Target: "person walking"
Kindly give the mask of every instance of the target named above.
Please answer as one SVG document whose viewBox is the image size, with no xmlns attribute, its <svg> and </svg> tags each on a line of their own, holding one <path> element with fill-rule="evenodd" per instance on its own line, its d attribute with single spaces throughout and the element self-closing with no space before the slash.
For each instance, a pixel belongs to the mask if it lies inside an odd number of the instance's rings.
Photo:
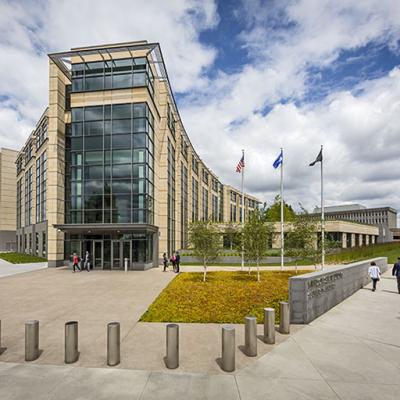
<svg viewBox="0 0 400 400">
<path fill-rule="evenodd" d="M 398 261 L 394 264 L 392 271 L 392 275 L 395 276 L 396 276 L 397 280 L 398 293 L 400 294 L 400 257 L 398 257 Z"/>
<path fill-rule="evenodd" d="M 176 273 L 179 273 L 180 271 L 180 255 L 178 251 L 176 251 L 176 257 L 175 255 L 176 263 Z"/>
<path fill-rule="evenodd" d="M 173 267 L 173 271 L 176 272 L 176 259 L 175 254 L 173 254 L 170 259 L 171 262 Z"/>
<path fill-rule="evenodd" d="M 77 271 L 81 271 L 81 270 L 79 266 L 79 258 L 76 253 L 73 253 L 73 273 L 77 272 L 75 270 L 76 267 L 79 270 Z"/>
<path fill-rule="evenodd" d="M 163 272 L 166 272 L 168 267 L 168 259 L 166 253 L 164 253 L 163 256 L 163 263 L 164 269 L 163 267 Z"/>
<path fill-rule="evenodd" d="M 377 283 L 380 279 L 380 276 L 381 272 L 379 268 L 373 260 L 368 270 L 368 274 L 370 277 L 373 283 L 373 287 L 372 292 L 376 291 L 376 287 Z"/>
<path fill-rule="evenodd" d="M 84 259 L 84 268 L 88 273 L 90 270 L 90 253 L 87 251 L 86 251 Z"/>
</svg>

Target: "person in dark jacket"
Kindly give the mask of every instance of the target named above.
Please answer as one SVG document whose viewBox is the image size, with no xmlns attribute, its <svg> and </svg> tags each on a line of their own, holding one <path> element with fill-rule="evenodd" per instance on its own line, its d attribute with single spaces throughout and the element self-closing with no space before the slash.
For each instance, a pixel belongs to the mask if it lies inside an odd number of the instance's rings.
<svg viewBox="0 0 400 400">
<path fill-rule="evenodd" d="M 178 273 L 180 272 L 180 255 L 178 251 L 177 250 L 175 258 L 176 262 L 176 268 L 175 272 Z"/>
<path fill-rule="evenodd" d="M 166 253 L 164 253 L 163 256 L 163 263 L 164 269 L 163 267 L 163 272 L 166 272 L 168 267 L 168 259 Z"/>
<path fill-rule="evenodd" d="M 397 262 L 395 263 L 393 268 L 392 271 L 392 275 L 397 277 L 397 284 L 399 295 L 400 293 L 400 257 L 399 257 Z"/>
<path fill-rule="evenodd" d="M 87 250 L 84 258 L 84 268 L 88 273 L 90 270 L 90 254 Z"/>
</svg>

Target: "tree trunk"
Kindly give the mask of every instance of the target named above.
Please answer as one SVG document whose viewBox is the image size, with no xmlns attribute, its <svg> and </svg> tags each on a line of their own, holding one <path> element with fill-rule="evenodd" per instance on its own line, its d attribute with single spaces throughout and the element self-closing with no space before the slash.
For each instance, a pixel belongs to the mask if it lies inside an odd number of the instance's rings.
<svg viewBox="0 0 400 400">
<path fill-rule="evenodd" d="M 248 269 L 248 273 L 250 276 L 251 272 L 251 262 L 249 259 Z"/>
<path fill-rule="evenodd" d="M 297 260 L 295 263 L 295 272 L 297 276 L 298 269 Z"/>
<path fill-rule="evenodd" d="M 259 260 L 257 257 L 257 280 L 260 281 L 260 277 L 259 264 Z"/>
<path fill-rule="evenodd" d="M 206 282 L 207 266 L 205 260 L 203 263 L 204 270 L 203 277 L 203 282 Z"/>
</svg>

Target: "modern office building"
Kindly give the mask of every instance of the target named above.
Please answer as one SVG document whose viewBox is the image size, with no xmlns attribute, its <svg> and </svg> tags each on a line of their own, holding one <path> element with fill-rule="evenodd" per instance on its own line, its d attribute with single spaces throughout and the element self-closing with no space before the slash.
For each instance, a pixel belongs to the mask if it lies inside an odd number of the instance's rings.
<svg viewBox="0 0 400 400">
<path fill-rule="evenodd" d="M 223 185 L 196 153 L 184 128 L 176 105 L 159 44 L 143 41 L 109 45 L 86 47 L 49 55 L 49 105 L 19 155 L 17 162 L 17 227 L 18 251 L 47 255 L 49 266 L 64 265 L 73 253 L 83 254 L 89 250 L 95 268 L 118 269 L 123 267 L 123 259 L 128 258 L 130 269 L 146 269 L 157 265 L 162 252 L 170 253 L 187 246 L 189 222 L 201 219 L 211 219 L 221 222 L 240 219 L 240 192 L 234 188 Z M 245 215 L 259 205 L 255 197 L 245 194 Z M 233 203 L 236 208 L 231 212 Z"/>
<path fill-rule="evenodd" d="M 327 221 L 332 220 L 345 220 L 352 221 L 364 224 L 373 225 L 379 227 L 379 233 L 377 242 L 381 243 L 393 241 L 393 231 L 391 231 L 397 227 L 397 211 L 390 207 L 368 208 L 359 204 L 352 204 L 346 205 L 325 207 L 325 218 Z M 315 208 L 313 216 L 318 216 L 321 212 L 321 208 Z"/>
<path fill-rule="evenodd" d="M 15 207 L 16 199 L 16 179 L 15 181 L 16 169 L 15 162 L 18 152 L 10 149 L 0 148 L 0 251 L 16 251 L 16 241 L 15 237 L 16 233 L 16 211 Z"/>
</svg>

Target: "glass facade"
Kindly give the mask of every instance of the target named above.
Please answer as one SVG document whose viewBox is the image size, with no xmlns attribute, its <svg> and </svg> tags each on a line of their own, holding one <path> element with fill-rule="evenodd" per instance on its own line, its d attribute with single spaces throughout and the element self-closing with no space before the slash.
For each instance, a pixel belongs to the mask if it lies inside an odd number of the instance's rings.
<svg viewBox="0 0 400 400">
<path fill-rule="evenodd" d="M 188 170 L 184 163 L 181 163 L 181 248 L 187 248 L 188 242 Z"/>
<path fill-rule="evenodd" d="M 153 147 L 153 117 L 146 103 L 125 104 L 72 108 L 72 123 L 67 130 L 66 145 L 66 222 L 74 224 L 85 223 L 153 223 L 154 172 Z"/>
<path fill-rule="evenodd" d="M 167 202 L 168 212 L 167 240 L 168 254 L 171 256 L 176 249 L 174 248 L 175 244 L 175 189 L 175 149 L 170 140 L 168 140 L 168 198 Z"/>
<path fill-rule="evenodd" d="M 32 196 L 33 176 L 32 167 L 30 167 L 28 171 L 25 174 L 25 226 L 27 226 L 31 225 L 32 221 Z"/>
<path fill-rule="evenodd" d="M 115 89 L 137 87 L 147 87 L 152 96 L 154 93 L 154 88 L 153 84 L 154 78 L 150 65 L 144 56 L 139 58 L 116 59 L 112 60 L 81 63 L 76 63 L 72 65 L 72 84 L 71 93 L 78 92 Z"/>
<path fill-rule="evenodd" d="M 36 222 L 42 222 L 46 220 L 46 190 L 47 168 L 47 156 L 45 151 L 36 159 Z"/>
<path fill-rule="evenodd" d="M 196 221 L 200 218 L 198 217 L 199 211 L 199 204 L 198 200 L 199 196 L 198 186 L 198 182 L 193 176 L 192 178 L 192 221 Z"/>
</svg>

